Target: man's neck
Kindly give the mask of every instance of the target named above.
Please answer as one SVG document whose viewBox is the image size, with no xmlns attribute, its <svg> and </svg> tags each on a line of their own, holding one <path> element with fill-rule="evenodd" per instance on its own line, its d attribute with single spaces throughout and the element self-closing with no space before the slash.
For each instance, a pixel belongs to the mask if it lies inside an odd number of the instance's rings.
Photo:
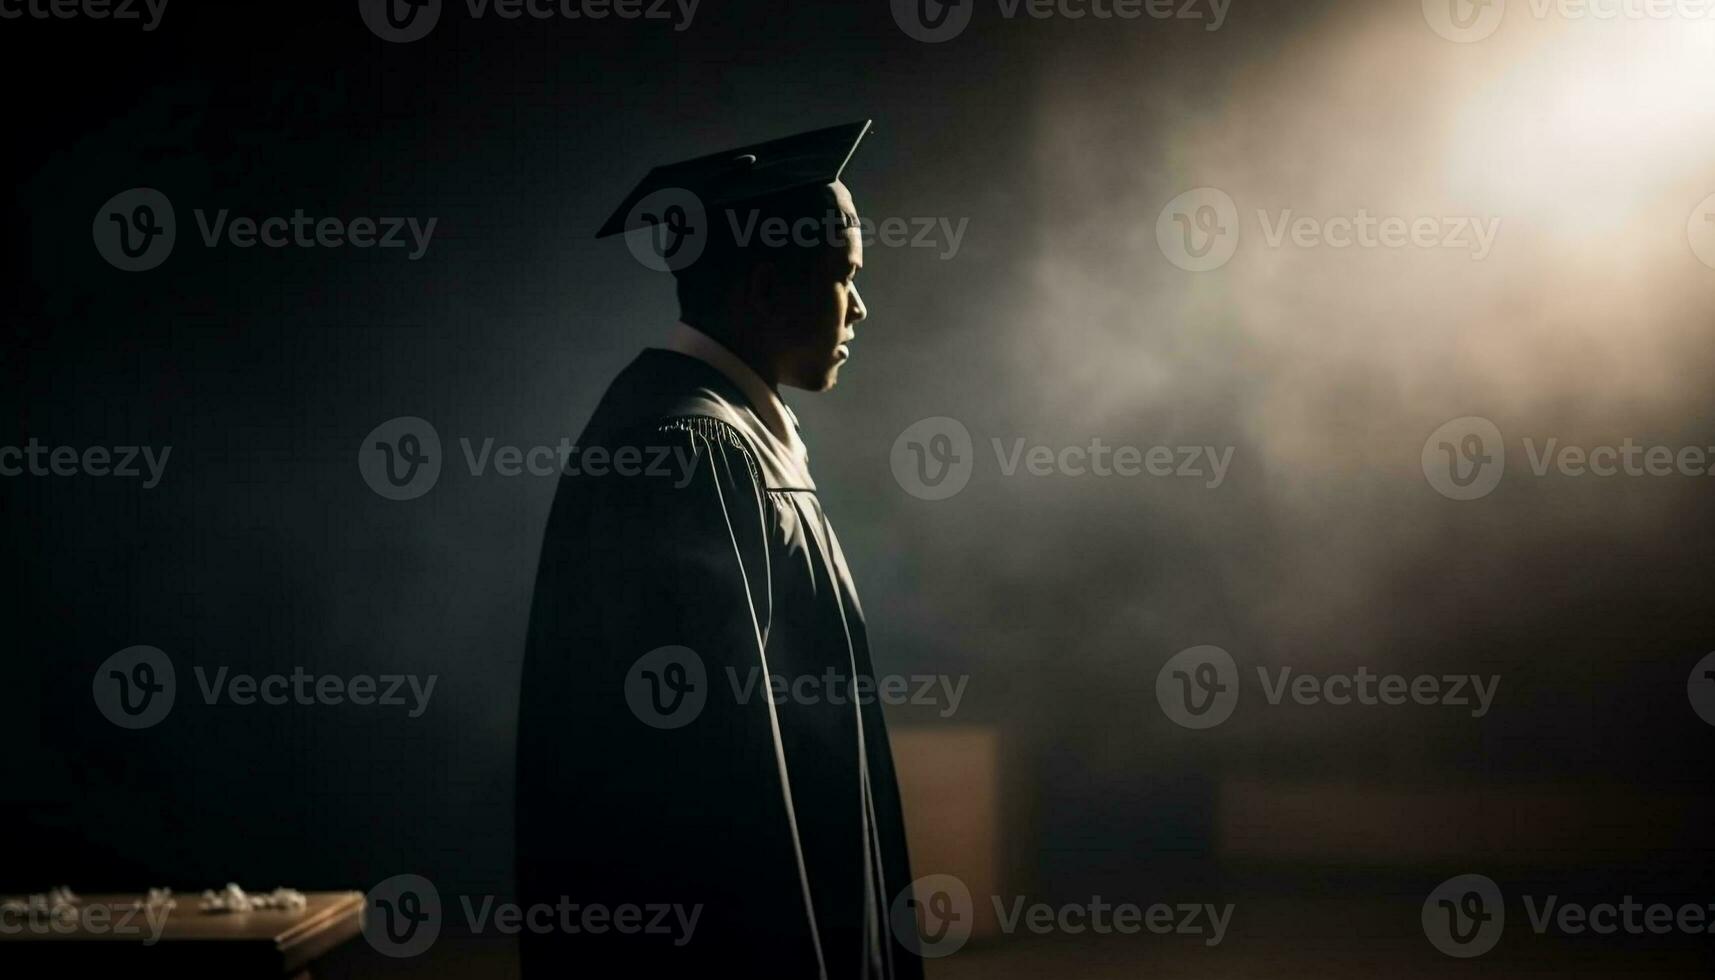
<svg viewBox="0 0 1715 980">
<path fill-rule="evenodd" d="M 745 344 L 742 338 L 743 331 L 732 329 L 725 323 L 706 316 L 691 318 L 681 315 L 681 320 L 716 341 L 739 358 L 777 395 L 779 390 L 779 381 L 770 359 Z"/>
<path fill-rule="evenodd" d="M 727 377 L 739 390 L 760 422 L 786 449 L 789 455 L 801 463 L 807 455 L 797 431 L 795 418 L 774 389 L 737 354 L 699 328 L 681 321 L 670 334 L 666 345 L 667 349 L 702 360 Z"/>
</svg>

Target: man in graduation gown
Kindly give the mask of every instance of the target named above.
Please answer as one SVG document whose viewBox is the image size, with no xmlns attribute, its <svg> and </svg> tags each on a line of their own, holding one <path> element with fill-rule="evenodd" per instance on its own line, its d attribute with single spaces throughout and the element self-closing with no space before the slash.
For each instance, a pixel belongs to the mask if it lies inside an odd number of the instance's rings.
<svg viewBox="0 0 1715 980">
<path fill-rule="evenodd" d="M 708 234 L 696 261 L 675 269 L 682 316 L 661 348 L 646 349 L 614 380 L 578 442 L 582 461 L 599 449 L 609 463 L 562 476 L 543 542 L 523 673 L 518 751 L 517 870 L 522 902 L 557 909 L 525 924 L 522 941 L 525 976 L 654 976 L 671 967 L 789 978 L 921 978 L 909 921 L 889 913 L 911 881 L 893 762 L 879 703 L 863 616 L 845 560 L 819 498 L 794 417 L 777 394 L 782 385 L 817 391 L 832 387 L 865 310 L 853 280 L 863 260 L 857 215 L 839 173 L 870 124 L 865 121 L 655 169 L 621 206 L 601 234 L 644 229 L 663 218 L 638 204 L 666 188 L 695 195 L 703 225 L 673 217 L 675 235 Z M 772 220 L 799 221 L 800 234 L 739 239 L 734 229 Z"/>
</svg>

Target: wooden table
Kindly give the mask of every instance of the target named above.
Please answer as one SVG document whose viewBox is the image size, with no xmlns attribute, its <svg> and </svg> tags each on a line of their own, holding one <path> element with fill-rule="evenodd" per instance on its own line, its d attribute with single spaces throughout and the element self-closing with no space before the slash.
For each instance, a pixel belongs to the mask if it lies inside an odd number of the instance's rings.
<svg viewBox="0 0 1715 980">
<path fill-rule="evenodd" d="M 9 913 L 0 918 L 0 977 L 24 977 L 22 970 L 80 971 L 97 970 L 119 976 L 146 969 L 144 976 L 160 975 L 157 971 L 185 971 L 192 976 L 225 975 L 234 979 L 287 977 L 308 978 L 311 963 L 360 933 L 363 892 L 305 892 L 306 908 L 296 911 L 267 910 L 233 913 L 203 913 L 198 908 L 200 893 L 176 895 L 177 908 L 156 911 L 154 921 L 128 907 L 143 895 L 98 894 L 81 897 L 77 921 L 51 925 L 45 917 L 32 918 Z"/>
</svg>

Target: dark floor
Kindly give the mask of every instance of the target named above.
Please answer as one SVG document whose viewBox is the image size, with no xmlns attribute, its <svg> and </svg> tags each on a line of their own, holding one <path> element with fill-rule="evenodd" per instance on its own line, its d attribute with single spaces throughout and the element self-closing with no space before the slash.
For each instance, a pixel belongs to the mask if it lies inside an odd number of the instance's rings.
<svg viewBox="0 0 1715 980">
<path fill-rule="evenodd" d="M 1237 903 L 1229 933 L 1219 946 L 1208 947 L 1197 937 L 1139 935 L 1017 936 L 970 944 L 953 955 L 930 962 L 928 980 L 1108 980 L 1158 978 L 1193 980 L 1259 980 L 1311 978 L 1358 978 L 1388 980 L 1559 978 L 1598 980 L 1635 977 L 1705 979 L 1715 975 L 1715 936 L 1615 940 L 1611 937 L 1537 936 L 1524 921 L 1509 920 L 1502 943 L 1483 957 L 1465 960 L 1447 957 L 1430 946 L 1419 930 L 1417 906 L 1396 900 L 1370 902 L 1318 899 L 1293 900 L 1277 898 Z M 413 977 L 506 978 L 518 976 L 514 942 L 504 937 L 445 934 L 427 954 L 411 960 L 387 960 L 359 942 L 334 956 L 316 973 L 319 978 Z"/>
</svg>

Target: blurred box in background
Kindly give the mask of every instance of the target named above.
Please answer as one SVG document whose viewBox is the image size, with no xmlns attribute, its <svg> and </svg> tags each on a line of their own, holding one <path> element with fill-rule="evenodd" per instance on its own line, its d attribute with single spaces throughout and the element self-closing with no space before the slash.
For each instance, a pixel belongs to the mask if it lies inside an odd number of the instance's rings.
<svg viewBox="0 0 1715 980">
<path fill-rule="evenodd" d="M 950 873 L 968 885 L 975 908 L 972 938 L 988 938 L 999 934 L 992 897 L 1001 894 L 1000 856 L 1002 852 L 1001 783 L 998 730 L 989 726 L 899 726 L 889 728 L 904 810 L 913 876 Z"/>
</svg>

